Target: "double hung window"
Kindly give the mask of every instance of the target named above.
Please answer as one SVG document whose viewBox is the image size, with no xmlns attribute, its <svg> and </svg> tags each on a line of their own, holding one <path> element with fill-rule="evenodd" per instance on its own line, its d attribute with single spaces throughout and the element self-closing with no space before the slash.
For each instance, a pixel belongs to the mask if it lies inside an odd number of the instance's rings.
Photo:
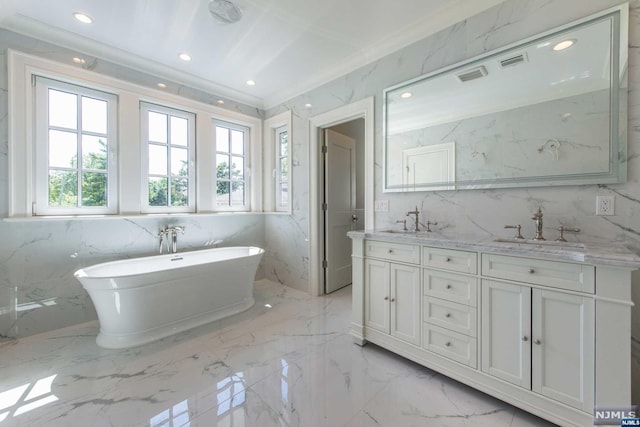
<svg viewBox="0 0 640 427">
<path fill-rule="evenodd" d="M 35 122 L 35 204 L 33 210 L 35 214 L 105 214 L 117 212 L 117 127 L 116 123 L 117 97 L 113 94 L 37 76 L 35 80 L 36 89 Z"/>
<path fill-rule="evenodd" d="M 143 151 L 142 168 L 144 172 L 143 183 L 143 212 L 195 212 L 195 175 L 194 171 L 195 159 L 194 140 L 195 128 L 195 114 L 167 107 L 146 103 L 141 103 L 141 122 Z"/>
<path fill-rule="evenodd" d="M 250 211 L 249 194 L 249 152 L 248 148 L 249 134 L 249 128 L 228 122 L 213 120 L 215 152 L 216 188 L 216 210 Z"/>
<path fill-rule="evenodd" d="M 289 168 L 289 137 L 288 126 L 283 126 L 275 129 L 275 144 L 276 148 L 275 153 L 276 157 L 275 161 L 276 163 L 274 171 L 275 185 L 276 211 L 286 211 L 289 209 L 290 197 L 290 190 L 289 183 L 290 179 Z"/>
</svg>

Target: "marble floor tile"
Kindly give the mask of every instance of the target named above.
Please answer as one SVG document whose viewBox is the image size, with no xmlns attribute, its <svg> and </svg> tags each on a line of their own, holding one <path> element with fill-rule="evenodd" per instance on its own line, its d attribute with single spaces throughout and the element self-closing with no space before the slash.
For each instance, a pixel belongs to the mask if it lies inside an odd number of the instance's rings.
<svg viewBox="0 0 640 427">
<path fill-rule="evenodd" d="M 544 421 L 427 369 L 374 345 L 356 346 L 348 333 L 351 308 L 350 287 L 323 297 L 313 297 L 271 281 L 259 281 L 254 288 L 256 304 L 246 312 L 143 346 L 120 350 L 107 350 L 96 346 L 97 322 L 91 322 L 0 344 L 0 427 L 28 426 L 65 427 L 135 426 L 164 427 L 191 426 L 287 426 L 455 426 L 542 426 Z"/>
</svg>

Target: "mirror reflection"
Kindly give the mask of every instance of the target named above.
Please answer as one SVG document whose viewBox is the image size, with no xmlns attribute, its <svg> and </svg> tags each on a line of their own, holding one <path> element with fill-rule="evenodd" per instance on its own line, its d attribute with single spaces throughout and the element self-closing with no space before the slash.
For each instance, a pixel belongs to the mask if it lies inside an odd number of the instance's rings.
<svg viewBox="0 0 640 427">
<path fill-rule="evenodd" d="M 623 121 L 626 111 L 620 111 L 620 105 L 626 106 L 626 42 L 620 43 L 620 9 L 606 13 L 509 47 L 385 90 L 385 191 L 402 191 L 622 182 L 627 177 L 624 165 L 626 149 Z"/>
</svg>

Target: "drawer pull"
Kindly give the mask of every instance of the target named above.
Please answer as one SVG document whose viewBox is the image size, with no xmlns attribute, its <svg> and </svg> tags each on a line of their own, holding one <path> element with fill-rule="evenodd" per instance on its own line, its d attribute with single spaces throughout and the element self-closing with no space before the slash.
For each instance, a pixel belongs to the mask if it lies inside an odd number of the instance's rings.
<svg viewBox="0 0 640 427">
<path fill-rule="evenodd" d="M 533 341 L 535 342 L 534 343 L 537 345 L 541 345 L 541 340 L 537 339 Z"/>
<path fill-rule="evenodd" d="M 528 341 L 528 337 L 527 336 L 523 336 L 522 339 L 522 341 L 526 342 Z"/>
<path fill-rule="evenodd" d="M 451 317 L 451 314 L 450 313 L 446 313 L 445 316 L 447 318 Z"/>
<path fill-rule="evenodd" d="M 528 271 L 529 274 L 534 274 L 535 272 L 536 271 L 532 268 L 529 268 Z"/>
<path fill-rule="evenodd" d="M 391 254 L 393 254 L 393 249 L 388 249 L 388 253 Z"/>
<path fill-rule="evenodd" d="M 446 287 L 446 289 L 451 289 L 452 287 L 452 285 L 451 284 L 447 284 Z"/>
<path fill-rule="evenodd" d="M 451 346 L 451 342 L 446 342 L 445 345 L 446 347 L 450 347 Z"/>
<path fill-rule="evenodd" d="M 446 259 L 446 262 L 450 262 L 451 260 L 450 256 L 449 258 L 448 256 Z"/>
</svg>

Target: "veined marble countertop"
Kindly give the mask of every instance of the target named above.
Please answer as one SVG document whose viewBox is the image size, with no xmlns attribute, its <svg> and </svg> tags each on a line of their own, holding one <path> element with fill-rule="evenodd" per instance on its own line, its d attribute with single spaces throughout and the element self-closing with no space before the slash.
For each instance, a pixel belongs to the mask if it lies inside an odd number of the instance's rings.
<svg viewBox="0 0 640 427">
<path fill-rule="evenodd" d="M 394 230 L 372 230 L 368 231 L 352 231 L 346 234 L 352 238 L 362 238 L 380 240 L 398 243 L 417 244 L 442 248 L 491 252 L 513 255 L 525 255 L 543 259 L 572 261 L 597 265 L 613 266 L 636 269 L 640 268 L 640 256 L 623 245 L 618 243 L 600 242 L 556 242 L 552 240 L 539 242 L 528 240 L 519 241 L 514 239 L 444 233 L 435 231 L 429 232 L 422 231 L 418 232 Z"/>
</svg>

